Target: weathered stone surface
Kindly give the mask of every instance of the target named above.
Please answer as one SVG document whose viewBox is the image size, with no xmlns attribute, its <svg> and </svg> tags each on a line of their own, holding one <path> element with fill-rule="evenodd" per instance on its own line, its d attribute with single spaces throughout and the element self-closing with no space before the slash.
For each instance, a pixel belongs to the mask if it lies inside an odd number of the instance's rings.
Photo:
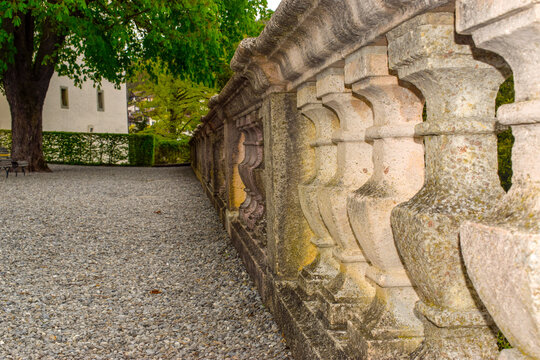
<svg viewBox="0 0 540 360">
<path fill-rule="evenodd" d="M 240 45 L 232 62 L 232 68 L 237 72 L 255 84 L 254 88 L 261 92 L 276 85 L 292 89 L 304 83 L 335 63 L 344 60 L 345 56 L 368 44 L 387 31 L 413 16 L 426 10 L 447 4 L 447 0 L 404 1 L 384 0 L 367 2 L 354 0 L 328 0 L 315 2 L 311 0 L 284 0 L 262 33 L 258 38 L 245 40 Z"/>
<path fill-rule="evenodd" d="M 226 202 L 228 211 L 237 211 L 239 207 L 245 200 L 245 194 L 244 190 L 245 186 L 242 182 L 238 170 L 238 165 L 242 160 L 245 157 L 243 143 L 244 141 L 243 136 L 236 126 L 235 122 L 229 121 L 224 124 L 224 164 L 225 170 L 226 196 Z"/>
<path fill-rule="evenodd" d="M 292 279 L 296 277 L 298 270 L 312 261 L 316 255 L 314 247 L 310 242 L 312 233 L 303 215 L 300 204 L 298 190 L 298 185 L 306 180 L 312 175 L 313 161 L 312 151 L 309 145 L 309 139 L 313 137 L 313 129 L 308 120 L 301 116 L 296 109 L 296 94 L 282 93 L 268 95 L 261 110 L 264 123 L 265 164 L 266 168 L 265 181 L 267 208 L 267 231 L 269 266 L 274 276 L 281 279 Z"/>
<path fill-rule="evenodd" d="M 356 351 L 369 359 L 393 359 L 406 358 L 423 340 L 423 326 L 413 313 L 414 305 L 418 299 L 397 252 L 390 224 L 391 211 L 399 203 L 409 199 L 422 187 L 424 170 L 423 147 L 421 141 L 414 138 L 414 126 L 421 121 L 423 99 L 416 93 L 398 84 L 398 79 L 388 74 L 386 46 L 368 46 L 346 60 L 346 82 L 352 83 L 353 92 L 362 96 L 370 102 L 374 113 L 374 125 L 366 130 L 366 139 L 373 142 L 373 156 L 374 172 L 370 179 L 348 197 L 348 216 L 356 237 L 370 265 L 366 271 L 366 277 L 374 283 L 377 293 L 369 308 L 350 323 L 349 330 L 352 334 L 350 344 L 351 351 Z"/>
<path fill-rule="evenodd" d="M 472 281 L 482 300 L 498 325 L 516 350 L 502 352 L 499 359 L 540 359 L 540 164 L 540 85 L 538 80 L 540 73 L 540 4 L 536 1 L 523 1 L 515 2 L 491 1 L 489 10 L 485 5 L 470 1 L 459 1 L 458 6 L 458 29 L 465 33 L 471 33 L 477 46 L 494 51 L 504 57 L 514 72 L 516 103 L 500 106 L 497 116 L 500 122 L 511 126 L 515 141 L 512 153 L 513 172 L 512 187 L 501 202 L 479 219 L 465 223 L 461 228 L 461 242 L 464 260 Z"/>
<path fill-rule="evenodd" d="M 245 186 L 244 190 L 246 198 L 239 208 L 239 218 L 246 226 L 250 231 L 254 231 L 258 225 L 264 228 L 264 221 L 263 217 L 265 212 L 264 189 L 261 189 L 256 178 L 256 170 L 262 166 L 264 153 L 263 144 L 263 131 L 261 122 L 258 111 L 254 111 L 249 114 L 240 118 L 236 122 L 236 126 L 244 135 L 243 148 L 244 146 L 244 159 L 238 166 L 238 170 L 243 183 Z"/>
<path fill-rule="evenodd" d="M 391 220 L 397 247 L 421 299 L 415 307 L 425 323 L 425 340 L 411 357 L 418 359 L 492 359 L 497 352 L 495 338 L 489 327 L 491 320 L 484 310 L 465 272 L 459 248 L 458 229 L 463 221 L 476 218 L 497 204 L 504 195 L 497 176 L 496 138 L 494 131 L 494 102 L 498 87 L 505 78 L 495 66 L 503 67 L 504 63 L 497 56 L 474 49 L 471 39 L 457 37 L 454 32 L 454 16 L 448 13 L 435 13 L 418 16 L 388 33 L 389 62 L 400 78 L 411 82 L 421 90 L 427 102 L 427 121 L 416 126 L 416 134 L 425 136 L 426 174 L 424 187 L 410 200 L 393 209 Z"/>
<path fill-rule="evenodd" d="M 371 145 L 365 142 L 365 129 L 372 124 L 372 112 L 367 103 L 354 97 L 350 91 L 345 89 L 343 68 L 330 68 L 317 77 L 317 95 L 325 106 L 335 112 L 339 121 L 339 127 L 332 135 L 332 141 L 337 144 L 337 168 L 333 177 L 319 191 L 318 197 L 320 214 L 330 234 L 337 244 L 334 250 L 334 255 L 340 265 L 340 273 L 323 288 L 321 294 L 321 317 L 327 321 L 329 328 L 342 329 L 355 311 L 363 310 L 370 303 L 375 290 L 365 279 L 366 260 L 354 236 L 348 219 L 347 208 L 347 198 L 350 193 L 366 182 L 372 172 L 373 166 L 371 160 Z"/>
<path fill-rule="evenodd" d="M 518 349 L 506 349 L 501 352 L 501 353 L 498 358 L 498 360 L 528 360 L 535 359 L 521 353 Z"/>
<path fill-rule="evenodd" d="M 317 257 L 312 263 L 302 269 L 299 275 L 298 281 L 299 289 L 303 294 L 303 298 L 312 300 L 322 285 L 337 275 L 338 265 L 332 254 L 335 244 L 325 225 L 320 213 L 318 198 L 319 191 L 329 182 L 336 172 L 337 147 L 332 141 L 332 135 L 339 125 L 337 117 L 332 111 L 324 107 L 321 101 L 316 98 L 316 84 L 308 83 L 297 91 L 297 104 L 302 114 L 312 122 L 315 128 L 315 135 L 310 144 L 315 153 L 315 171 L 313 176 L 299 186 L 300 203 L 304 214 L 314 234 L 311 242 L 317 249 Z"/>
</svg>

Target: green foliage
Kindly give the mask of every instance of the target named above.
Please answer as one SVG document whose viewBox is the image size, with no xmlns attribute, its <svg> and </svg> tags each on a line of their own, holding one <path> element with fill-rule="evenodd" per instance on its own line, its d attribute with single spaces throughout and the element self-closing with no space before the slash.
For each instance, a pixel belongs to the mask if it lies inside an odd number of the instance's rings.
<svg viewBox="0 0 540 360">
<path fill-rule="evenodd" d="M 220 31 L 223 36 L 222 42 L 223 48 L 222 60 L 217 64 L 215 85 L 217 89 L 222 89 L 232 75 L 232 71 L 229 66 L 229 64 L 240 41 L 245 38 L 258 36 L 263 29 L 267 20 L 269 20 L 274 11 L 267 9 L 267 0 L 223 0 L 218 3 L 220 18 Z"/>
<path fill-rule="evenodd" d="M 128 138 L 127 134 L 89 133 L 57 132 L 43 132 L 43 148 L 46 161 L 50 163 L 77 164 L 87 164 L 98 165 L 105 164 L 109 165 L 116 164 L 127 164 L 128 142 Z"/>
<path fill-rule="evenodd" d="M 25 141 L 29 138 L 36 138 L 36 132 L 41 130 L 41 104 L 46 95 L 49 82 L 55 70 L 60 75 L 69 76 L 78 86 L 88 80 L 99 86 L 104 78 L 118 85 L 128 80 L 134 71 L 133 64 L 146 64 L 146 71 L 152 74 L 153 70 L 151 59 L 167 65 L 167 71 L 182 78 L 212 86 L 223 83 L 229 74 L 228 65 L 237 44 L 243 37 L 258 35 L 268 14 L 266 0 L 139 0 L 135 1 L 83 0 L 24 0 L 0 0 L 0 87 L 5 93 L 13 115 L 12 128 L 17 130 L 12 141 L 18 145 L 15 150 L 22 154 L 31 154 L 29 160 L 29 171 L 46 170 L 40 143 Z"/>
<path fill-rule="evenodd" d="M 515 96 L 513 76 L 510 76 L 506 81 L 502 83 L 499 89 L 499 91 L 496 98 L 496 106 L 497 110 L 501 105 L 512 103 L 515 101 Z"/>
<path fill-rule="evenodd" d="M 510 128 L 497 135 L 498 139 L 498 174 L 500 179 L 501 185 L 505 191 L 509 190 L 512 184 L 512 177 L 513 173 L 512 168 L 512 149 L 514 142 L 514 137 Z"/>
<path fill-rule="evenodd" d="M 190 162 L 190 148 L 187 140 L 177 141 L 150 134 L 119 134 L 97 133 L 51 132 L 43 132 L 43 139 L 44 154 L 47 162 L 51 163 L 85 165 L 119 165 L 152 166 L 156 164 L 173 164 Z M 0 146 L 11 150 L 11 130 L 0 130 Z"/>
<path fill-rule="evenodd" d="M 0 147 L 3 147 L 7 149 L 11 152 L 12 142 L 11 130 L 8 130 L 0 129 Z"/>
<path fill-rule="evenodd" d="M 159 134 L 165 137 L 179 139 L 190 135 L 192 131 L 200 122 L 201 117 L 208 113 L 208 100 L 218 91 L 188 80 L 183 80 L 175 76 L 160 62 L 153 62 L 152 76 L 144 70 L 137 73 L 134 84 L 130 92 L 130 104 L 138 108 L 140 113 L 139 117 L 144 121 L 151 118 L 157 122 L 151 128 L 146 131 L 155 134 Z M 143 126 L 137 126 L 132 130 L 137 130 Z"/>
<path fill-rule="evenodd" d="M 229 62 L 236 45 L 243 37 L 257 35 L 263 27 L 262 19 L 269 17 L 266 0 L 175 0 L 165 1 L 155 0 L 121 1 L 96 0 L 92 1 L 78 0 L 49 1 L 28 0 L 24 1 L 0 1 L 0 74 L 8 70 L 9 65 L 14 63 L 16 54 L 29 58 L 28 71 L 39 71 L 42 64 L 53 64 L 60 74 L 69 76 L 79 83 L 86 80 L 92 80 L 99 84 L 103 78 L 119 84 L 129 75 L 130 65 L 142 59 L 162 59 L 172 72 L 199 82 L 214 84 L 223 70 L 223 65 Z"/>
<path fill-rule="evenodd" d="M 154 163 L 154 149 L 155 139 L 153 135 L 137 134 L 129 134 L 129 152 L 128 156 L 130 164 L 138 166 L 152 166 Z"/>
<path fill-rule="evenodd" d="M 43 132 L 43 148 L 46 161 L 50 163 L 97 165 L 128 164 L 128 150 L 129 143 L 128 139 L 129 135 L 125 134 L 89 133 L 59 132 Z M 11 130 L 0 130 L 0 146 L 11 150 Z"/>
<path fill-rule="evenodd" d="M 511 162 L 512 149 L 514 142 L 514 138 L 511 129 L 508 129 L 498 134 L 498 172 L 502 187 L 507 191 L 509 190 L 512 184 L 511 180 L 513 172 L 512 171 L 512 160 Z M 504 104 L 513 103 L 515 95 L 513 77 L 509 77 L 500 87 L 496 100 L 496 108 Z"/>
<path fill-rule="evenodd" d="M 508 341 L 501 331 L 498 331 L 497 336 L 497 342 L 499 350 L 508 349 L 512 348 L 511 344 Z"/>
<path fill-rule="evenodd" d="M 156 142 L 154 158 L 155 160 L 155 164 L 172 164 L 187 163 L 191 160 L 190 153 L 190 147 L 186 139 L 180 141 L 168 139 L 156 136 Z"/>
</svg>

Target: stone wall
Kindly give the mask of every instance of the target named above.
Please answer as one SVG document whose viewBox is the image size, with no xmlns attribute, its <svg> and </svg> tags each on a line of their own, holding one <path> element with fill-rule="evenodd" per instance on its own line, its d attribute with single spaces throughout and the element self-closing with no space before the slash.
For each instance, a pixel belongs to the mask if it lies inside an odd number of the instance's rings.
<svg viewBox="0 0 540 360">
<path fill-rule="evenodd" d="M 284 0 L 259 38 L 242 41 L 230 66 L 236 73 L 221 93 L 211 100 L 211 110 L 192 141 L 193 168 L 218 211 L 269 309 L 274 313 L 296 359 L 540 359 L 540 0 L 433 0 L 381 1 L 338 0 L 326 1 Z M 505 194 L 497 176 L 497 132 L 510 127 L 515 137 L 512 188 Z M 500 84 L 513 73 L 517 102 L 501 106 L 495 114 L 495 98 Z M 499 352 L 495 338 L 499 328 L 514 348 Z M 423 122 L 424 103 L 427 115 Z"/>
</svg>

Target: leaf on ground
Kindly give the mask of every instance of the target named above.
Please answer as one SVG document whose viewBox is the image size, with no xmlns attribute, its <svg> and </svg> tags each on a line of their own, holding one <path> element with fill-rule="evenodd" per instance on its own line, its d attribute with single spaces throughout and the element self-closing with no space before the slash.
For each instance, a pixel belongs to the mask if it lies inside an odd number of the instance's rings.
<svg viewBox="0 0 540 360">
<path fill-rule="evenodd" d="M 154 289 L 150 291 L 150 294 L 159 294 L 163 293 L 161 291 L 157 289 Z"/>
</svg>

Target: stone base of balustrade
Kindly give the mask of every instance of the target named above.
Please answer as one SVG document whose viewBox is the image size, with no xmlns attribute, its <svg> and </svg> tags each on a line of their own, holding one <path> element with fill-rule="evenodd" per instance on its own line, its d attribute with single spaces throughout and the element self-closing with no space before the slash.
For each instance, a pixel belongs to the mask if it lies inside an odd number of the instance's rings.
<svg viewBox="0 0 540 360">
<path fill-rule="evenodd" d="M 336 331 L 328 330 L 323 323 L 317 316 L 317 306 L 316 302 L 310 301 L 303 301 L 297 290 L 298 286 L 295 282 L 279 281 L 274 283 L 275 289 L 273 301 L 274 318 L 280 327 L 285 337 L 293 355 L 296 360 L 328 360 L 361 359 L 360 357 L 352 356 L 345 351 L 347 340 L 346 331 Z"/>
<path fill-rule="evenodd" d="M 318 312 L 318 316 L 323 322 L 327 328 L 334 330 L 345 330 L 347 326 L 347 322 L 351 319 L 352 314 L 356 314 L 360 312 L 370 304 L 372 297 L 360 289 L 359 285 L 349 276 L 345 273 L 339 272 L 328 284 L 321 289 L 318 296 L 319 307 Z"/>
<path fill-rule="evenodd" d="M 201 182 L 204 191 L 214 207 L 217 211 L 219 216 L 222 223 L 225 223 L 226 213 L 226 205 L 223 199 L 222 199 L 218 196 L 216 194 L 211 188 L 209 185 L 202 181 Z M 199 177 L 198 172 L 195 171 L 196 176 Z"/>
<path fill-rule="evenodd" d="M 439 359 L 452 360 L 475 359 L 481 360 L 488 359 L 496 359 L 498 355 L 496 340 L 496 332 L 490 327 L 485 326 L 471 327 L 438 327 L 424 317 L 425 339 L 417 349 L 410 355 L 410 360 Z"/>
<path fill-rule="evenodd" d="M 203 182 L 202 177 L 200 172 L 196 167 L 192 166 L 192 169 L 196 177 L 202 185 Z M 192 164 L 193 166 L 193 163 Z"/>
<path fill-rule="evenodd" d="M 274 278 L 267 267 L 267 260 L 266 255 L 259 245 L 260 241 L 237 220 L 233 219 L 227 226 L 232 242 L 243 261 L 247 270 L 254 282 L 264 302 L 271 310 L 277 323 L 282 331 L 296 360 L 331 360 L 362 359 L 346 353 L 345 348 L 347 343 L 346 332 L 329 330 L 317 316 L 318 309 L 316 301 L 304 301 L 297 282 L 288 281 L 279 281 Z"/>
<path fill-rule="evenodd" d="M 253 280 L 262 299 L 265 304 L 269 305 L 272 296 L 273 288 L 272 281 L 269 277 L 269 272 L 267 269 L 267 258 L 265 252 L 259 245 L 259 240 L 254 238 L 250 232 L 238 221 L 233 221 L 227 226 L 230 230 L 230 236 L 233 244 L 237 250 L 240 256 L 243 261 L 247 271 Z"/>
<path fill-rule="evenodd" d="M 400 329 L 395 325 L 399 322 L 389 316 L 379 320 L 380 324 L 376 324 L 376 327 L 366 331 L 365 319 L 355 316 L 352 320 L 348 322 L 348 329 L 349 339 L 347 349 L 348 354 L 356 354 L 359 358 L 369 360 L 405 360 L 410 358 L 410 354 L 421 344 L 423 337 L 418 336 L 415 331 L 410 331 L 407 329 Z M 376 311 L 370 307 L 365 315 L 370 316 L 370 312 Z"/>
<path fill-rule="evenodd" d="M 324 285 L 328 284 L 336 275 L 337 277 L 338 270 L 328 264 L 318 255 L 316 259 L 310 264 L 304 267 L 299 274 L 297 281 L 298 281 L 297 291 L 304 301 L 314 301 Z"/>
<path fill-rule="evenodd" d="M 411 353 L 419 343 L 418 341 L 409 339 L 379 339 L 369 338 L 361 336 L 357 337 L 355 336 L 353 341 L 358 341 L 355 345 L 347 348 L 347 353 L 351 354 L 351 358 L 356 358 L 366 360 L 405 360 L 410 359 Z"/>
<path fill-rule="evenodd" d="M 219 216 L 222 223 L 224 223 L 226 215 L 226 205 L 224 201 L 219 197 L 214 195 L 214 196 L 209 195 L 209 196 L 214 207 L 217 211 Z"/>
</svg>

